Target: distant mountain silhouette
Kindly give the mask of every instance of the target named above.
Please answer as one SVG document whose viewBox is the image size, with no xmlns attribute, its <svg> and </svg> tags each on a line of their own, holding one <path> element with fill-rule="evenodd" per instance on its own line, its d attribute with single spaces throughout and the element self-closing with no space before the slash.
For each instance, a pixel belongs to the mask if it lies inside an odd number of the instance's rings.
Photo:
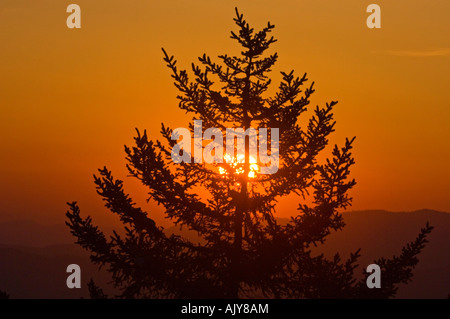
<svg viewBox="0 0 450 319">
<path fill-rule="evenodd" d="M 391 212 L 379 210 L 368 210 L 366 211 L 358 211 L 344 212 L 343 217 L 346 224 L 342 231 L 332 233 L 327 239 L 325 245 L 321 245 L 315 250 L 317 254 L 323 253 L 328 257 L 333 257 L 338 251 L 342 258 L 348 258 L 350 254 L 360 248 L 362 256 L 359 260 L 359 266 L 365 267 L 373 262 L 377 258 L 400 254 L 402 246 L 415 239 L 421 228 L 429 221 L 431 225 L 436 226 L 429 237 L 430 241 L 419 256 L 419 263 L 415 270 L 412 282 L 400 287 L 397 298 L 446 298 L 450 292 L 450 214 L 431 210 L 422 210 L 411 212 Z M 186 229 L 180 230 L 174 227 L 168 229 L 168 232 L 188 237 L 193 241 L 199 240 L 197 235 Z M 279 223 L 286 223 L 288 219 L 279 219 Z"/>
<path fill-rule="evenodd" d="M 90 262 L 88 253 L 79 246 L 74 244 L 74 239 L 64 224 L 47 226 L 34 221 L 27 220 L 17 221 L 0 222 L 0 289 L 8 292 L 11 298 L 72 298 L 89 297 L 87 283 L 91 277 L 97 278 L 98 283 L 106 284 L 110 279 L 109 274 L 104 271 L 99 272 L 96 266 Z M 80 265 L 82 272 L 82 289 L 68 289 L 66 285 L 67 274 L 66 269 L 68 265 L 74 263 Z"/>
<path fill-rule="evenodd" d="M 109 275 L 104 271 L 99 271 L 89 260 L 88 254 L 81 248 L 73 243 L 74 239 L 64 225 L 44 226 L 31 221 L 0 222 L 0 289 L 7 291 L 12 298 L 73 298 L 88 297 L 86 283 L 92 277 L 100 284 L 104 285 L 109 279 Z M 344 259 L 358 248 L 362 248 L 362 256 L 359 263 L 361 268 L 373 262 L 376 258 L 399 253 L 404 244 L 414 239 L 420 229 L 428 220 L 435 228 L 429 237 L 430 242 L 419 257 L 420 261 L 414 272 L 413 282 L 399 289 L 398 298 L 446 298 L 450 291 L 450 214 L 429 210 L 402 213 L 382 211 L 369 211 L 347 212 L 343 213 L 346 226 L 342 231 L 330 234 L 324 246 L 317 249 L 317 253 L 321 252 L 330 257 L 338 251 Z M 67 289 L 66 284 L 66 266 L 72 263 L 80 264 L 82 272 L 82 289 Z M 173 226 L 165 231 L 188 237 L 192 240 L 199 240 L 197 235 L 185 229 L 181 231 Z"/>
<path fill-rule="evenodd" d="M 69 245 L 48 246 L 43 248 L 0 245 L 0 285 L 1 289 L 8 292 L 11 298 L 73 298 L 90 297 L 87 288 L 87 283 L 92 275 L 104 283 L 108 281 L 108 274 L 105 272 L 98 272 L 96 267 L 90 262 L 87 253 L 77 246 L 73 244 Z M 82 272 L 81 276 L 82 284 L 82 289 L 68 289 L 66 285 L 66 279 L 68 275 L 66 272 L 66 267 L 73 263 L 80 265 Z"/>
<path fill-rule="evenodd" d="M 346 225 L 341 232 L 333 233 L 329 236 L 323 250 L 325 255 L 330 256 L 337 252 L 346 257 L 353 251 L 360 247 L 362 256 L 358 264 L 366 266 L 378 258 L 383 256 L 388 257 L 394 254 L 399 254 L 403 246 L 408 242 L 413 240 L 421 228 L 428 220 L 434 228 L 429 237 L 429 242 L 419 257 L 419 263 L 414 272 L 414 276 L 411 283 L 400 287 L 397 298 L 446 298 L 450 292 L 450 214 L 431 210 L 420 210 L 412 212 L 402 213 L 382 211 L 356 211 L 343 214 Z"/>
</svg>

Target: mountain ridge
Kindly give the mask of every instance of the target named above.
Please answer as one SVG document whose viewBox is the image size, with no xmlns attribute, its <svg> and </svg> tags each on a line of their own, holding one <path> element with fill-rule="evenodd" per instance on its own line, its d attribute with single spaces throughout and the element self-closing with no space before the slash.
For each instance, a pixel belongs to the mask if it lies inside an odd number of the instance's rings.
<svg viewBox="0 0 450 319">
<path fill-rule="evenodd" d="M 447 298 L 450 288 L 450 213 L 427 209 L 408 212 L 393 212 L 382 210 L 347 211 L 342 213 L 346 226 L 340 231 L 334 232 L 328 236 L 324 245 L 315 250 L 315 253 L 331 257 L 338 252 L 343 259 L 347 259 L 351 252 L 361 248 L 358 272 L 381 256 L 388 257 L 400 253 L 403 246 L 414 239 L 428 220 L 435 227 L 429 237 L 430 241 L 419 256 L 419 263 L 416 269 L 411 283 L 400 287 L 397 298 Z M 74 239 L 65 225 L 41 225 L 36 221 L 17 221 L 0 222 L 0 289 L 8 292 L 12 298 L 73 298 L 88 297 L 86 286 L 88 280 L 92 277 L 100 284 L 106 284 L 110 277 L 104 270 L 100 272 L 89 260 L 89 254 L 79 246 L 74 244 Z M 68 289 L 65 284 L 67 265 L 73 263 L 80 264 L 82 271 L 82 289 Z M 166 228 L 166 233 L 178 233 L 188 238 L 197 235 L 184 229 L 180 233 L 176 227 Z M 101 227 L 107 231 L 111 226 Z"/>
</svg>

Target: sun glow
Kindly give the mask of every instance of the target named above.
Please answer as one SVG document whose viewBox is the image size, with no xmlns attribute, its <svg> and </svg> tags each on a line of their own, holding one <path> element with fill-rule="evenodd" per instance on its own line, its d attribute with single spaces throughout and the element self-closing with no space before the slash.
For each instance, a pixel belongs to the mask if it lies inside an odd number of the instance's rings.
<svg viewBox="0 0 450 319">
<path fill-rule="evenodd" d="M 245 161 L 245 156 L 241 154 L 235 157 L 234 157 L 231 162 L 231 157 L 227 153 L 224 157 L 225 161 L 229 165 L 231 169 L 234 169 L 234 173 L 237 174 L 241 174 L 244 172 L 244 168 L 240 165 L 238 164 L 243 164 Z M 250 166 L 250 170 L 248 174 L 249 179 L 250 178 L 255 178 L 257 173 L 259 172 L 259 166 L 257 163 L 256 159 L 252 156 L 250 156 L 249 160 Z M 228 175 L 229 171 L 224 167 L 223 166 L 219 166 L 219 173 L 223 175 Z"/>
</svg>

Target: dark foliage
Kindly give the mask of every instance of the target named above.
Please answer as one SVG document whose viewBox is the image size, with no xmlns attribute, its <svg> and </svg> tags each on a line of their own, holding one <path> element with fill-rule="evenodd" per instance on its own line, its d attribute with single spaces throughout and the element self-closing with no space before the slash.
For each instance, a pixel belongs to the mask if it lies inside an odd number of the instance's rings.
<svg viewBox="0 0 450 319">
<path fill-rule="evenodd" d="M 178 69 L 176 60 L 163 50 L 164 57 L 179 92 L 179 107 L 203 123 L 203 130 L 213 126 L 224 131 L 228 127 L 279 128 L 280 167 L 276 174 L 248 176 L 251 171 L 248 142 L 243 163 L 201 164 L 182 163 L 174 164 L 171 158 L 171 148 L 177 143 L 171 139 L 173 130 L 162 125 L 162 140 L 150 140 L 146 132 L 137 131 L 134 146 L 125 148 L 128 172 L 148 188 L 149 198 L 165 208 L 165 214 L 175 223 L 196 232 L 204 240 L 199 244 L 175 235 L 168 236 L 148 214 L 138 207 L 124 190 L 122 181 L 115 179 L 107 168 L 100 169 L 94 184 L 108 209 L 119 216 L 124 226 L 124 235 L 115 234 L 109 239 L 93 224 L 90 217 L 82 218 L 76 202 L 69 203 L 68 226 L 80 245 L 91 252 L 91 260 L 112 273 L 114 286 L 120 290 L 119 298 L 234 298 L 257 297 L 280 298 L 387 298 L 395 295 L 398 284 L 408 282 L 431 227 L 424 228 L 415 241 L 405 247 L 400 256 L 376 261 L 382 269 L 382 289 L 368 289 L 364 279 L 358 280 L 354 277 L 359 251 L 343 262 L 338 254 L 333 259 L 312 255 L 311 248 L 324 243 L 327 235 L 345 226 L 339 211 L 351 204 L 348 192 L 356 183 L 349 176 L 354 160 L 351 153 L 354 138 L 347 139 L 342 147 L 334 146 L 329 159 L 319 164 L 318 155 L 327 147 L 329 136 L 334 130 L 333 110 L 337 102 L 333 101 L 322 107 L 316 106 L 307 122 L 300 124 L 310 103 L 310 97 L 314 92 L 313 83 L 309 83 L 306 74 L 296 77 L 293 71 L 282 74 L 282 80 L 275 95 L 267 97 L 271 79 L 267 76 L 278 57 L 277 53 L 267 55 L 266 51 L 276 40 L 270 35 L 274 27 L 271 23 L 256 33 L 236 10 L 235 22 L 239 30 L 230 35 L 243 48 L 240 56 L 221 55 L 219 64 L 206 55 L 199 57 L 199 65 L 192 64 L 193 81 L 187 71 Z M 280 224 L 275 215 L 275 204 L 281 197 L 295 193 L 301 202 L 294 217 L 286 224 Z M 91 281 L 89 287 L 92 298 L 106 298 L 106 294 Z"/>
</svg>

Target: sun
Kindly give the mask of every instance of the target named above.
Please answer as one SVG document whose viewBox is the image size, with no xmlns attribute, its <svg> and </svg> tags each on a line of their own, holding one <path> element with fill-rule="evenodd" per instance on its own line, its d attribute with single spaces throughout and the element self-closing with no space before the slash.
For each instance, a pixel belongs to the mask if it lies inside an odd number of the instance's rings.
<svg viewBox="0 0 450 319">
<path fill-rule="evenodd" d="M 241 166 L 237 167 L 239 163 L 240 164 L 243 164 L 245 161 L 245 156 L 241 154 L 240 154 L 233 158 L 233 160 L 231 163 L 231 156 L 227 154 L 225 154 L 224 158 L 227 163 L 234 169 L 236 174 L 241 174 L 245 171 L 244 170 Z M 259 166 L 254 156 L 250 156 L 249 158 L 250 168 L 248 175 L 249 178 L 255 178 L 257 174 L 259 171 Z M 219 166 L 219 173 L 222 175 L 228 175 L 228 170 L 221 166 Z"/>
</svg>

